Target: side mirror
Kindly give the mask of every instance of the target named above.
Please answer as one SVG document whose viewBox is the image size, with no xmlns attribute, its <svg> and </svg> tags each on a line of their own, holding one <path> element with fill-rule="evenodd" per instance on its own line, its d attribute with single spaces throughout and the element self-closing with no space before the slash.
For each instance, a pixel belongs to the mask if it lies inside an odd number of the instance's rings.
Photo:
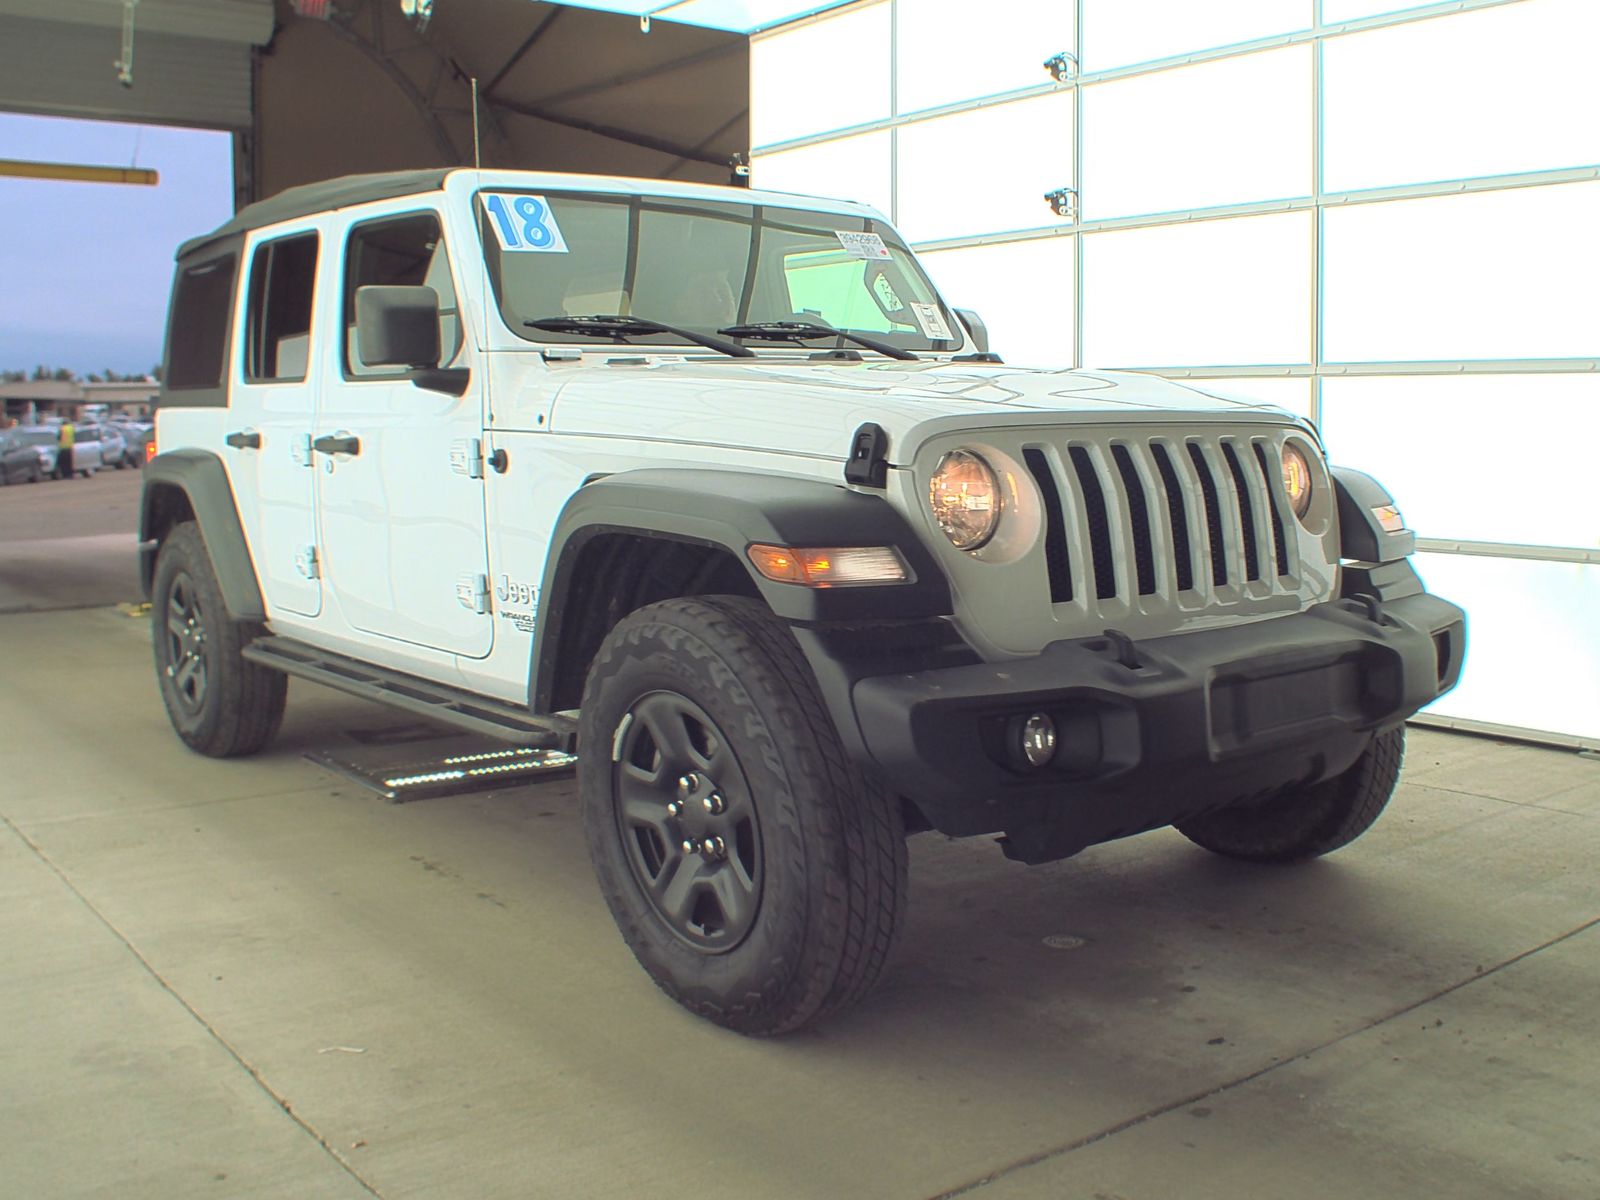
<svg viewBox="0 0 1600 1200">
<path fill-rule="evenodd" d="M 358 288 L 355 295 L 357 355 L 364 367 L 399 366 L 414 368 L 438 367 L 441 350 L 439 333 L 440 307 L 437 291 L 426 286 L 386 286 L 371 285 Z"/>
<path fill-rule="evenodd" d="M 988 353 L 990 347 L 986 324 L 974 310 L 957 308 L 953 310 L 966 327 L 973 343 L 973 349 L 980 353 Z"/>
</svg>

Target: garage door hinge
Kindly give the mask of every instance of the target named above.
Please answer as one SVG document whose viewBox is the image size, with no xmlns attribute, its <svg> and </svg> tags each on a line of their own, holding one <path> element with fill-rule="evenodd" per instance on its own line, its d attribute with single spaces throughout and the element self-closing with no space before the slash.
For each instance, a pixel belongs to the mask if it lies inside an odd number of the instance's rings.
<svg viewBox="0 0 1600 1200">
<path fill-rule="evenodd" d="M 317 547 L 313 545 L 308 545 L 301 548 L 296 552 L 294 560 L 297 572 L 305 578 L 311 580 L 320 579 L 320 563 Z"/>
<path fill-rule="evenodd" d="M 456 594 L 458 602 L 470 611 L 481 614 L 488 612 L 489 588 L 488 576 L 482 574 L 462 575 L 456 582 Z"/>
<path fill-rule="evenodd" d="M 458 439 L 451 443 L 450 452 L 451 468 L 453 472 L 465 475 L 469 478 L 480 479 L 484 477 L 484 462 L 481 439 Z"/>
</svg>

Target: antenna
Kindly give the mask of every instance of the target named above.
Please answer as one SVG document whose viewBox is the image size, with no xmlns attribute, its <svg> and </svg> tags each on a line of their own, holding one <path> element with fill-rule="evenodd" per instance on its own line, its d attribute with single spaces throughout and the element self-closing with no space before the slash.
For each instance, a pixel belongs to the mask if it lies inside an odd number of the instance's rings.
<svg viewBox="0 0 1600 1200">
<path fill-rule="evenodd" d="M 474 76 L 470 78 L 471 92 L 471 108 L 474 160 L 474 169 L 481 169 L 481 163 L 479 131 L 478 94 L 478 79 Z"/>
</svg>

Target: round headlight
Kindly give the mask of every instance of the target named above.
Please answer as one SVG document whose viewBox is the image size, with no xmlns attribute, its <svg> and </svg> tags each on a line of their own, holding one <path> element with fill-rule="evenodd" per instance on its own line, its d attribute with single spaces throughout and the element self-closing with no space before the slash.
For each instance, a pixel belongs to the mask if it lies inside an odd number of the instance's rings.
<svg viewBox="0 0 1600 1200">
<path fill-rule="evenodd" d="M 929 493 L 932 512 L 941 529 L 956 548 L 969 551 L 979 549 L 992 538 L 1000 520 L 1002 505 L 1001 491 L 994 472 L 983 458 L 973 451 L 962 449 L 945 454 L 931 477 Z"/>
<path fill-rule="evenodd" d="M 1304 452 L 1295 444 L 1286 442 L 1282 451 L 1282 472 L 1284 487 L 1296 517 L 1303 520 L 1309 511 L 1312 497 L 1312 476 L 1309 462 Z"/>
</svg>

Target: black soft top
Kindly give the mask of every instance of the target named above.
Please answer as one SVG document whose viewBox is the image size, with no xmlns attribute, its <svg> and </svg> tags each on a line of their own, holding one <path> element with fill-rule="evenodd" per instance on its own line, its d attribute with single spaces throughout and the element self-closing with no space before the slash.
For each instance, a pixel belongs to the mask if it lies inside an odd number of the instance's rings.
<svg viewBox="0 0 1600 1200">
<path fill-rule="evenodd" d="M 373 201 L 438 190 L 454 167 L 407 171 L 351 175 L 290 188 L 268 198 L 248 205 L 215 230 L 190 240 L 179 247 L 176 257 L 180 261 L 201 251 L 211 244 L 239 236 L 250 230 L 297 217 Z"/>
</svg>

